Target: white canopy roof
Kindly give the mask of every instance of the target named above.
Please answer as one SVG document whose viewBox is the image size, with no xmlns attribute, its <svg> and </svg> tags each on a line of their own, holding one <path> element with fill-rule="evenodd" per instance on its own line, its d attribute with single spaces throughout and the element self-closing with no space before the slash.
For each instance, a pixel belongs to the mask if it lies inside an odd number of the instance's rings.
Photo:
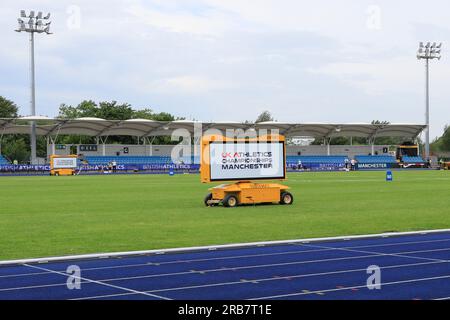
<svg viewBox="0 0 450 320">
<path fill-rule="evenodd" d="M 280 134 L 290 137 L 310 137 L 317 138 L 350 137 L 348 136 L 369 138 L 380 137 L 394 137 L 415 138 L 427 127 L 422 124 L 382 124 L 358 123 L 339 124 L 315 123 L 294 123 L 272 122 L 253 123 L 225 122 L 202 122 L 183 120 L 165 122 L 142 119 L 116 120 L 108 120 L 96 118 L 54 119 L 40 116 L 35 117 L 9 118 L 0 118 L 0 136 L 6 134 L 26 134 L 30 132 L 29 121 L 37 121 L 37 134 L 43 136 L 50 136 L 70 134 L 93 136 L 115 136 L 119 135 L 144 137 L 153 136 L 170 136 L 176 129 L 183 129 L 193 135 L 195 130 L 204 132 L 212 129 L 219 130 L 226 134 L 225 130 L 258 130 L 262 129 L 271 130 L 278 129 Z"/>
</svg>

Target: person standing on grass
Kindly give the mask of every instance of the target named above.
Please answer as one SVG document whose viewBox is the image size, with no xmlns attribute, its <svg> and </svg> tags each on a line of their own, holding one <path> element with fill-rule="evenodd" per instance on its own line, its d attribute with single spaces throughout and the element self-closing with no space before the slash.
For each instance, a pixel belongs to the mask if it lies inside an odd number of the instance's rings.
<svg viewBox="0 0 450 320">
<path fill-rule="evenodd" d="M 117 163 L 114 159 L 112 162 L 112 165 L 113 173 L 116 173 L 117 171 Z"/>
<path fill-rule="evenodd" d="M 351 159 L 351 170 L 354 171 L 355 169 L 355 159 Z"/>
</svg>

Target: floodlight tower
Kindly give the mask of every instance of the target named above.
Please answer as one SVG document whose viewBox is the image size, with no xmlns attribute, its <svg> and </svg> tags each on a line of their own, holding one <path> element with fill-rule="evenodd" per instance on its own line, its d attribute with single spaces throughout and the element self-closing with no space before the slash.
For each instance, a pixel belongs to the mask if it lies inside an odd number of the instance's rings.
<svg viewBox="0 0 450 320">
<path fill-rule="evenodd" d="M 426 123 L 426 131 L 425 152 L 425 156 L 426 160 L 430 160 L 430 132 L 429 109 L 429 60 L 437 59 L 440 60 L 441 58 L 441 49 L 442 43 L 436 44 L 436 42 L 431 43 L 427 42 L 425 46 L 423 42 L 420 42 L 417 56 L 418 60 L 425 59 L 426 77 L 425 101 L 426 105 L 425 117 Z"/>
<path fill-rule="evenodd" d="M 20 10 L 20 18 L 18 18 L 19 27 L 14 31 L 19 32 L 26 32 L 30 34 L 30 79 L 31 95 L 30 99 L 31 113 L 32 117 L 36 115 L 35 104 L 35 73 L 34 50 L 34 33 L 41 33 L 50 34 L 50 26 L 51 22 L 49 21 L 50 13 L 45 16 L 40 11 L 35 15 L 35 11 L 31 11 L 27 16 L 25 10 Z M 31 123 L 30 145 L 31 149 L 31 164 L 36 164 L 36 124 L 34 120 Z M 27 23 L 22 19 L 28 19 Z"/>
</svg>

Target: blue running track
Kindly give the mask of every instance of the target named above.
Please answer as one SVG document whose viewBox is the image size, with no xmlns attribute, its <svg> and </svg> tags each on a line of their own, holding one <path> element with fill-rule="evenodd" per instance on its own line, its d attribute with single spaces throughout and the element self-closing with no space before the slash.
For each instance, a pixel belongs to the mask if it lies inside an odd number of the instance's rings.
<svg viewBox="0 0 450 320">
<path fill-rule="evenodd" d="M 139 255 L 110 258 L 66 261 L 32 264 L 9 265 L 0 267 L 0 299 L 148 299 L 165 300 L 180 299 L 184 300 L 201 299 L 346 299 L 450 299 L 450 232 L 332 241 L 244 247 L 231 249 L 206 250 L 191 252 Z M 381 269 L 381 289 L 368 289 L 367 284 L 367 268 L 374 265 Z M 67 286 L 67 267 L 76 264 L 80 269 L 80 289 L 69 290 Z"/>
</svg>

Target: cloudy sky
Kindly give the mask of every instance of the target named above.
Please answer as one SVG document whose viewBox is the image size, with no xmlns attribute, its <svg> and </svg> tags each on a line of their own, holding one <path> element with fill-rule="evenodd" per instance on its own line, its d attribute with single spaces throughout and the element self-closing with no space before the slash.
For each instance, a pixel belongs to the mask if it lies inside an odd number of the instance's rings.
<svg viewBox="0 0 450 320">
<path fill-rule="evenodd" d="M 450 4 L 447 0 L 413 1 L 319 0 L 311 1 L 289 0 L 84 0 L 59 1 L 2 0 L 0 4 L 0 94 L 16 102 L 22 115 L 29 114 L 29 54 L 27 34 L 14 32 L 20 9 L 52 12 L 52 36 L 38 35 L 36 43 L 37 101 L 37 114 L 55 116 L 61 103 L 76 104 L 85 99 L 127 101 L 137 108 L 150 107 L 156 111 L 165 111 L 192 119 L 207 121 L 231 121 L 254 120 L 262 110 L 270 110 L 278 121 L 301 122 L 369 122 L 374 119 L 405 123 L 424 123 L 424 63 L 415 57 L 419 41 L 443 41 L 443 60 L 431 62 L 431 137 L 441 134 L 445 124 L 450 123 L 450 54 L 447 49 L 450 44 Z"/>
</svg>

